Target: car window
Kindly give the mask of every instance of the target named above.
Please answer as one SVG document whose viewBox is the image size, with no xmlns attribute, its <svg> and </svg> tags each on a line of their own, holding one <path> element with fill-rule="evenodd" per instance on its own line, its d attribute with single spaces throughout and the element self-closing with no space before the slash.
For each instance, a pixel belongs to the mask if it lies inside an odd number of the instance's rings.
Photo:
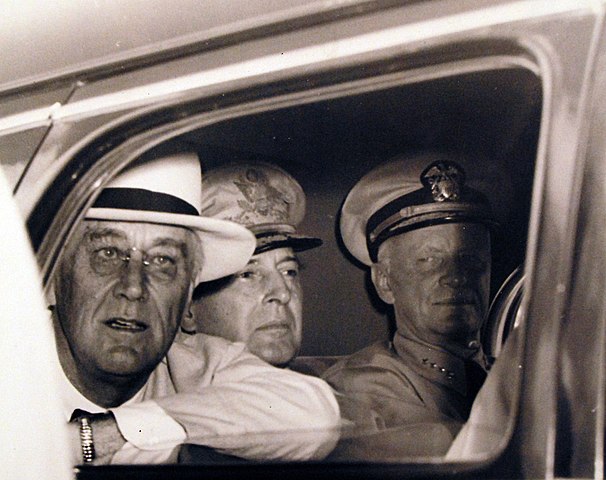
<svg viewBox="0 0 606 480">
<path fill-rule="evenodd" d="M 402 152 L 425 148 L 444 148 L 470 152 L 478 169 L 485 171 L 486 190 L 503 226 L 502 236 L 496 238 L 494 248 L 493 295 L 524 257 L 541 97 L 537 78 L 522 70 L 484 72 L 347 97 L 240 118 L 186 134 L 182 140 L 197 149 L 204 164 L 210 169 L 223 163 L 255 159 L 268 161 L 282 166 L 299 180 L 308 197 L 308 211 L 301 228 L 315 233 L 324 240 L 323 248 L 302 257 L 305 267 L 303 278 L 304 291 L 311 292 L 313 300 L 306 303 L 303 355 L 340 355 L 350 353 L 374 341 L 387 338 L 391 327 L 385 307 L 369 287 L 366 270 L 344 248 L 338 233 L 338 211 L 348 192 L 361 177 L 381 163 Z M 482 135 L 476 134 L 481 125 Z"/>
<path fill-rule="evenodd" d="M 335 361 L 376 342 L 389 342 L 394 332 L 393 311 L 381 302 L 371 285 L 368 270 L 353 258 L 344 247 L 338 228 L 339 209 L 348 192 L 363 175 L 393 156 L 420 149 L 442 149 L 470 156 L 497 216 L 500 228 L 493 241 L 492 297 L 509 275 L 524 259 L 541 101 L 541 86 L 533 72 L 517 68 L 497 70 L 480 68 L 476 72 L 408 83 L 387 88 L 344 95 L 333 95 L 329 99 L 267 110 L 253 115 L 244 115 L 190 130 L 156 146 L 156 150 L 183 148 L 195 151 L 201 160 L 203 172 L 210 172 L 224 164 L 260 161 L 280 166 L 300 182 L 307 196 L 307 214 L 301 229 L 323 239 L 324 244 L 317 252 L 301 253 L 304 300 L 303 338 L 298 369 L 318 376 Z M 438 424 L 397 425 L 378 436 L 368 426 L 352 424 L 341 429 L 338 447 L 324 458 L 326 462 L 386 461 L 393 462 L 421 462 L 428 457 L 441 458 L 448 446 L 442 439 L 444 432 L 456 432 L 460 426 L 456 421 L 444 421 Z M 181 451 L 180 461 L 191 465 L 208 464 L 233 465 L 242 461 L 206 448 L 192 445 Z M 511 322 L 498 313 L 493 315 L 494 329 L 509 328 Z M 285 434 L 250 434 L 253 440 L 268 443 Z M 427 442 L 412 441 L 428 431 Z M 308 441 L 323 437 L 311 432 Z M 204 438 L 195 438 L 191 443 L 204 443 Z M 115 156 L 114 160 L 124 162 L 124 156 Z M 352 409 L 359 408 L 354 397 Z M 302 436 L 301 432 L 292 432 L 293 437 Z"/>
</svg>

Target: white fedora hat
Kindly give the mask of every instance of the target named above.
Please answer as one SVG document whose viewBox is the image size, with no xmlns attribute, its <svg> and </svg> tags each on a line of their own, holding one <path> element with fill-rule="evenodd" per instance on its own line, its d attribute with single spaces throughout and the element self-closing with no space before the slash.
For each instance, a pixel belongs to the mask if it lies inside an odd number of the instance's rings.
<svg viewBox="0 0 606 480">
<path fill-rule="evenodd" d="M 197 277 L 197 283 L 217 279 L 234 273 L 244 268 L 253 253 L 256 243 L 255 238 L 249 230 L 234 222 L 201 216 L 201 183 L 202 175 L 200 162 L 196 154 L 187 152 L 168 155 L 143 162 L 138 162 L 121 173 L 106 186 L 86 215 L 87 219 L 152 223 L 190 228 L 201 238 L 203 258 L 202 268 Z"/>
</svg>

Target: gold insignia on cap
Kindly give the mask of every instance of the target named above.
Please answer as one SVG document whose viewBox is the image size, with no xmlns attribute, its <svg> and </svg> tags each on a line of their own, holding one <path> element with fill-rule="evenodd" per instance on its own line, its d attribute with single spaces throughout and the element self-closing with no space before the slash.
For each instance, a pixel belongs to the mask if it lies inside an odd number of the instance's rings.
<svg viewBox="0 0 606 480">
<path fill-rule="evenodd" d="M 238 187 L 244 198 L 236 202 L 242 211 L 238 217 L 232 220 L 242 223 L 247 223 L 247 217 L 252 216 L 266 217 L 273 222 L 287 222 L 289 218 L 289 211 L 292 200 L 288 195 L 271 185 L 267 175 L 259 169 L 249 168 L 244 174 L 240 175 L 238 179 L 234 180 L 234 184 Z"/>
<path fill-rule="evenodd" d="M 451 161 L 438 161 L 429 165 L 422 173 L 420 179 L 424 186 L 429 189 L 435 202 L 459 201 L 461 198 L 461 194 L 465 180 L 465 173 L 462 167 Z"/>
</svg>

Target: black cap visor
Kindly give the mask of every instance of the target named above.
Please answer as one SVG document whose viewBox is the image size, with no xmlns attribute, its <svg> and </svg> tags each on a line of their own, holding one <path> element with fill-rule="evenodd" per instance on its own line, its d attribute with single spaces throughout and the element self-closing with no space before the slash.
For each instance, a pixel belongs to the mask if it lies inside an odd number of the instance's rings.
<svg viewBox="0 0 606 480">
<path fill-rule="evenodd" d="M 290 247 L 296 252 L 300 252 L 321 246 L 323 242 L 318 238 L 282 232 L 277 232 L 272 232 L 256 233 L 257 246 L 254 252 L 254 255 L 275 249 Z"/>
<path fill-rule="evenodd" d="M 499 224 L 493 219 L 489 211 L 484 210 L 480 208 L 464 208 L 464 205 L 458 204 L 453 208 L 449 208 L 439 211 L 426 212 L 416 216 L 403 219 L 396 221 L 379 232 L 374 236 L 372 242 L 367 235 L 367 245 L 371 260 L 376 263 L 379 248 L 382 243 L 389 238 L 417 229 L 443 224 L 452 223 L 478 223 L 486 225 L 492 235 L 497 232 L 499 228 Z"/>
</svg>

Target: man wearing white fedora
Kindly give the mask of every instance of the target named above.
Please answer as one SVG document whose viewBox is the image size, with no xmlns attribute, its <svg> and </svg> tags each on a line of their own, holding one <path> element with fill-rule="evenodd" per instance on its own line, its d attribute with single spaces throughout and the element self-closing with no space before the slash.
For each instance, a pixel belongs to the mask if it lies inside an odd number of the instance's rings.
<svg viewBox="0 0 606 480">
<path fill-rule="evenodd" d="M 309 437 L 292 435 L 261 442 L 250 433 L 327 429 L 337 426 L 340 412 L 329 387 L 321 380 L 274 368 L 247 352 L 245 345 L 201 334 L 188 337 L 187 341 L 172 343 L 184 317 L 188 317 L 192 292 L 196 284 L 229 275 L 243 268 L 255 249 L 255 238 L 246 228 L 231 222 L 200 216 L 200 164 L 196 155 L 179 153 L 140 163 L 126 170 L 104 189 L 66 245 L 54 279 L 53 321 L 62 376 L 62 398 L 67 418 L 72 417 L 74 443 L 80 457 L 74 463 L 118 463 L 174 461 L 177 444 L 189 442 L 208 446 L 229 454 L 252 459 L 301 459 L 325 455 L 333 440 L 329 433 L 310 444 Z"/>
</svg>

